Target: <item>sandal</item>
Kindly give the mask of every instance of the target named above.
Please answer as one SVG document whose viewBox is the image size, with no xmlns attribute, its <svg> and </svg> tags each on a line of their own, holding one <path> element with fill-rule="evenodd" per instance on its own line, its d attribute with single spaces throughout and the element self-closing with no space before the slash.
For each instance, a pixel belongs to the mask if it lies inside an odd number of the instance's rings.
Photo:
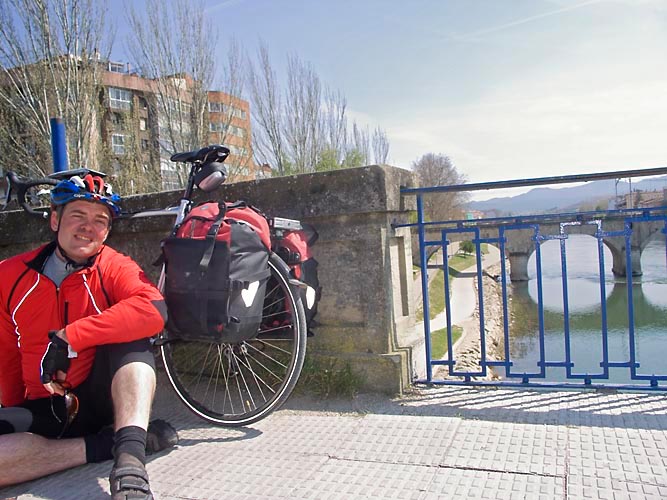
<svg viewBox="0 0 667 500">
<path fill-rule="evenodd" d="M 109 477 L 112 500 L 153 500 L 154 498 L 150 489 L 148 478 L 148 474 L 142 464 L 136 465 L 129 464 L 113 468 Z"/>
</svg>

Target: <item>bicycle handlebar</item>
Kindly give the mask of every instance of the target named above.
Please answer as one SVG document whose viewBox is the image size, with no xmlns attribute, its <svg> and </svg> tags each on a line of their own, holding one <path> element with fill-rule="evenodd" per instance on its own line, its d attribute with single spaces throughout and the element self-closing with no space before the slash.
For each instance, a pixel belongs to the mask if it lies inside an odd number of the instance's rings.
<svg viewBox="0 0 667 500">
<path fill-rule="evenodd" d="M 48 217 L 49 212 L 42 210 L 36 210 L 31 207 L 26 199 L 26 194 L 29 188 L 41 185 L 47 185 L 54 186 L 58 183 L 58 179 L 44 177 L 35 179 L 26 179 L 18 175 L 12 171 L 7 171 L 6 176 L 8 185 L 6 194 L 5 203 L 3 209 L 7 207 L 15 193 L 15 198 L 23 210 L 27 213 L 44 219 Z"/>
</svg>

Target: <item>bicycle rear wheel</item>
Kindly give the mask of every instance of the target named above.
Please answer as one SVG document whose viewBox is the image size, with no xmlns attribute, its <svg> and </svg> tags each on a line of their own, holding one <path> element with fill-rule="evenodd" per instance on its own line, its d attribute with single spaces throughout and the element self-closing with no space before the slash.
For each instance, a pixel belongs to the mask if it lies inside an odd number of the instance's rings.
<svg viewBox="0 0 667 500">
<path fill-rule="evenodd" d="M 289 268 L 277 255 L 272 254 L 269 260 L 270 276 L 267 286 L 262 322 L 257 337 L 251 340 L 238 343 L 213 343 L 197 341 L 168 340 L 159 347 L 167 375 L 176 393 L 189 409 L 202 418 L 215 424 L 229 426 L 243 426 L 260 420 L 281 406 L 292 392 L 302 369 L 305 354 L 307 331 L 304 309 L 299 294 L 289 282 Z"/>
</svg>

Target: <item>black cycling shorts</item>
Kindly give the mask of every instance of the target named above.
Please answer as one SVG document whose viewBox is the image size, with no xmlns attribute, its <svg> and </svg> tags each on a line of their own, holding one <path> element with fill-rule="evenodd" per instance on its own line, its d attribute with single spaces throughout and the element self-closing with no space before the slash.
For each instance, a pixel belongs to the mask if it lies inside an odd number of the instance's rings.
<svg viewBox="0 0 667 500">
<path fill-rule="evenodd" d="M 71 391 L 79 398 L 79 412 L 61 437 L 79 437 L 97 433 L 100 429 L 113 423 L 113 407 L 111 397 L 111 382 L 114 375 L 119 368 L 131 362 L 143 362 L 155 369 L 155 361 L 152 347 L 148 339 L 143 339 L 133 342 L 98 346 L 91 372 L 86 380 Z M 31 411 L 33 421 L 27 431 L 50 438 L 57 438 L 64 428 L 67 417 L 65 398 L 57 395 L 52 397 L 28 400 L 18 406 Z M 12 432 L 11 422 L 2 422 L 4 409 L 0 408 L 0 434 L 4 432 Z"/>
</svg>

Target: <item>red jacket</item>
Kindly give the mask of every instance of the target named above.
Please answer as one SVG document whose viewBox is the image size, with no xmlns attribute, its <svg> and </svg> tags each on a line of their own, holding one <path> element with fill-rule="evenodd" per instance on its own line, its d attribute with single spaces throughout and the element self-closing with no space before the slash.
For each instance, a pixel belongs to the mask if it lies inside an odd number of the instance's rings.
<svg viewBox="0 0 667 500">
<path fill-rule="evenodd" d="M 78 353 L 78 357 L 72 358 L 67 378 L 74 388 L 85 380 L 91 369 L 97 345 L 126 342 L 153 336 L 163 329 L 166 318 L 166 309 L 162 295 L 133 260 L 107 246 L 103 246 L 92 266 L 73 272 L 64 279 L 59 288 L 49 279 L 41 273 L 44 263 L 55 247 L 54 242 L 37 249 L 0 262 L 0 403 L 4 406 L 15 406 L 27 399 L 35 399 L 50 396 L 40 381 L 40 364 L 48 342 L 48 332 L 65 327 L 67 338 L 72 349 Z"/>
</svg>

